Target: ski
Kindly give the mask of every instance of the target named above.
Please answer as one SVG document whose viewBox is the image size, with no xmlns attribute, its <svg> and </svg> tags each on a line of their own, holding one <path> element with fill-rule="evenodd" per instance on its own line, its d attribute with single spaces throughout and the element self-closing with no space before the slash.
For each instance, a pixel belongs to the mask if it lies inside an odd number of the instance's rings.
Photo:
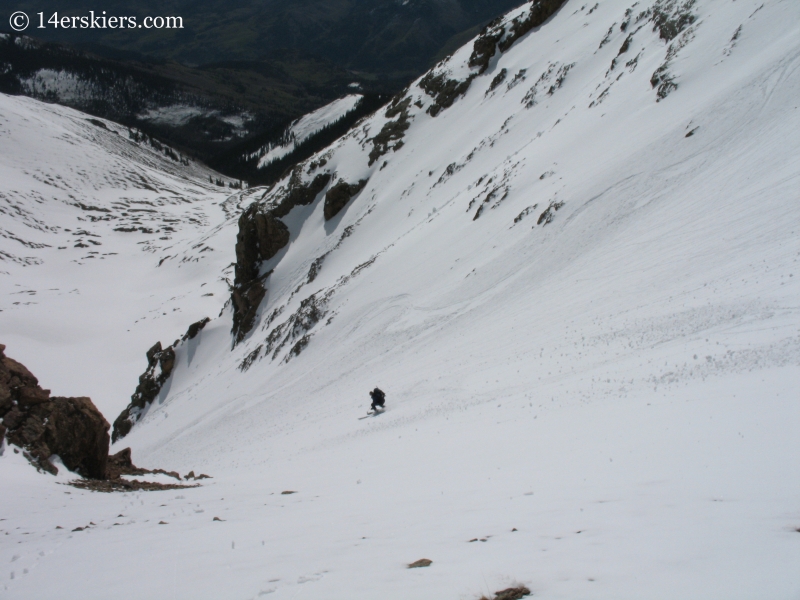
<svg viewBox="0 0 800 600">
<path fill-rule="evenodd" d="M 381 411 L 368 412 L 367 415 L 358 418 L 358 420 L 361 420 L 376 416 L 381 414 L 385 412 L 385 410 L 379 410 Z"/>
</svg>

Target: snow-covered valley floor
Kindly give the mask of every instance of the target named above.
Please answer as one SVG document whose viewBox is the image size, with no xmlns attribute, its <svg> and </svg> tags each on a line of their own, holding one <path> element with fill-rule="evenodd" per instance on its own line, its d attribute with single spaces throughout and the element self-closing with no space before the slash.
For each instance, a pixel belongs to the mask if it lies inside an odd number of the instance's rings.
<svg viewBox="0 0 800 600">
<path fill-rule="evenodd" d="M 216 316 L 229 295 L 225 278 L 230 272 L 230 252 L 235 240 L 239 195 L 208 181 L 220 179 L 220 174 L 194 162 L 182 163 L 145 142 L 131 140 L 128 128 L 69 109 L 25 98 L 0 95 L 0 298 L 0 332 L 13 357 L 32 368 L 56 396 L 90 396 L 111 421 L 127 403 L 146 364 L 145 353 L 157 340 L 169 344 L 197 319 Z"/>
<path fill-rule="evenodd" d="M 368 182 L 337 216 L 324 219 L 325 192 L 285 216 L 291 242 L 262 265 L 267 290 L 254 329 L 232 350 L 230 307 L 177 350 L 176 369 L 157 402 L 112 451 L 131 446 L 136 465 L 212 475 L 195 488 L 105 495 L 63 486 L 69 475 L 40 475 L 8 447 L 0 460 L 3 496 L 0 518 L 0 598 L 437 599 L 474 600 L 519 583 L 542 599 L 800 599 L 800 191 L 800 10 L 794 1 L 702 0 L 688 4 L 696 21 L 667 44 L 648 23 L 636 29 L 637 11 L 671 4 L 661 0 L 638 6 L 611 0 L 595 7 L 567 2 L 552 19 L 497 56 L 454 104 L 431 117 L 432 98 L 416 83 L 409 88 L 404 144 L 370 162 L 371 141 L 393 117 L 380 111 L 305 165 L 300 175 L 309 182 L 323 166 L 335 181 Z M 57 350 L 44 335 L 42 360 L 7 349 L 57 394 L 88 392 L 61 390 L 45 376 Z M 224 221 L 218 253 L 229 256 L 202 272 L 211 282 L 234 259 L 232 222 Z M 269 191 L 253 190 L 230 201 L 238 207 L 257 198 L 274 207 L 291 184 L 287 179 Z M 465 79 L 471 43 L 434 71 Z M 652 75 L 667 62 L 678 87 L 658 102 Z M 376 384 L 388 394 L 386 414 L 362 420 Z M 312 320 L 305 311 L 313 295 L 320 314 Z M 427 568 L 406 568 L 421 557 L 433 561 Z M 296 355 L 288 348 L 304 335 L 306 343 Z"/>
</svg>

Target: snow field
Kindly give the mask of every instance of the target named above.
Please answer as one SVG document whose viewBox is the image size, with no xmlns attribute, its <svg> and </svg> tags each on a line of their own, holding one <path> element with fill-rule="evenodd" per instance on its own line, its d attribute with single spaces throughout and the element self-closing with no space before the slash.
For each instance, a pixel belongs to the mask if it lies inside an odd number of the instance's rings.
<svg viewBox="0 0 800 600">
<path fill-rule="evenodd" d="M 2 472 L 16 490 L 0 521 L 0 558 L 16 576 L 2 584 L 8 598 L 59 597 L 67 580 L 85 597 L 474 599 L 519 582 L 540 598 L 786 598 L 800 594 L 800 494 L 797 435 L 800 346 L 798 243 L 800 41 L 795 3 L 706 0 L 696 3 L 697 20 L 669 64 L 679 87 L 658 103 L 650 79 L 669 51 L 649 25 L 636 32 L 624 60 L 609 74 L 609 65 L 632 30 L 618 31 L 628 3 L 610 1 L 595 9 L 567 3 L 552 20 L 496 59 L 465 95 L 433 119 L 424 112 L 432 100 L 414 86 L 405 145 L 368 166 L 369 141 L 388 119 L 381 112 L 323 153 L 335 179 L 371 181 L 334 220 L 323 221 L 323 196 L 287 215 L 292 242 L 262 269 L 273 269 L 257 326 L 233 351 L 228 310 L 178 351 L 176 372 L 149 413 L 113 450 L 131 446 L 137 465 L 213 475 L 196 489 L 107 496 L 62 488 L 26 467 L 6 449 Z M 332 292 L 300 356 L 266 352 L 267 337 L 312 295 Z M 551 64 L 573 64 L 561 86 L 548 95 L 551 77 L 530 109 L 521 102 Z M 387 413 L 361 422 L 376 384 L 387 392 Z M 442 66 L 454 76 L 468 74 L 469 46 Z M 489 83 L 505 67 L 508 81 L 487 96 Z M 553 201 L 564 202 L 548 223 L 538 220 Z M 404 565 L 424 557 L 434 561 L 429 568 L 408 570 Z M 316 280 L 308 282 L 310 264 L 325 255 Z M 246 372 L 240 362 L 256 350 L 257 358 Z M 507 89 L 522 68 L 526 79 Z M 597 48 L 611 26 L 611 42 Z M 263 199 L 279 199 L 280 185 Z M 639 55 L 635 70 L 624 64 Z"/>
<path fill-rule="evenodd" d="M 247 474 L 218 474 L 201 488 L 126 495 L 100 495 L 51 485 L 21 463 L 15 485 L 27 492 L 36 509 L 8 511 L 9 541 L 24 540 L 23 555 L 8 566 L 16 572 L 7 597 L 58 597 L 63 591 L 63 572 L 76 582 L 92 578 L 91 586 L 79 586 L 84 597 L 230 597 L 253 598 L 271 590 L 275 597 L 336 598 L 381 596 L 389 598 L 449 596 L 468 599 L 521 580 L 539 596 L 556 598 L 723 597 L 793 597 L 798 581 L 790 575 L 797 560 L 796 509 L 788 499 L 798 497 L 795 454 L 783 444 L 799 417 L 792 386 L 769 385 L 772 373 L 740 375 L 725 383 L 700 383 L 680 392 L 651 393 L 610 403 L 555 410 L 532 408 L 519 398 L 461 408 L 403 426 L 391 422 L 399 408 L 367 421 L 361 436 L 348 436 L 323 450 L 285 447 L 302 436 L 280 436 L 262 449 L 275 458 L 263 462 L 242 450 L 238 457 L 258 464 Z M 429 569 L 407 570 L 403 565 L 424 556 L 435 561 Z M 3 552 L 19 554 L 21 545 L 5 543 Z M 83 532 L 70 531 L 91 521 L 97 525 Z M 767 465 L 759 459 L 767 451 L 774 457 Z M 76 562 L 75 555 L 94 558 Z"/>
</svg>

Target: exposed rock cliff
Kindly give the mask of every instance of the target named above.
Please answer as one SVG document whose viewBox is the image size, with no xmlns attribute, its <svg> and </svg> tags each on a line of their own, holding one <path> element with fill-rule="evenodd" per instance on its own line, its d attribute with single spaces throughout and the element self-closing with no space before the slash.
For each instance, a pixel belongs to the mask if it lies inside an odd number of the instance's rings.
<svg viewBox="0 0 800 600">
<path fill-rule="evenodd" d="M 50 391 L 40 387 L 37 378 L 22 364 L 4 355 L 5 346 L 0 343 L 0 414 L 2 421 L 0 428 L 0 445 L 5 437 L 10 443 L 22 448 L 26 457 L 37 467 L 56 475 L 59 469 L 50 462 L 50 456 L 58 455 L 67 468 L 86 477 L 100 479 L 105 477 L 109 444 L 108 423 L 89 398 L 85 397 L 72 398 L 50 397 Z"/>
<path fill-rule="evenodd" d="M 307 183 L 302 182 L 302 164 L 294 169 L 279 201 L 266 206 L 255 201 L 241 215 L 238 222 L 239 228 L 236 245 L 235 279 L 231 297 L 233 308 L 233 327 L 234 343 L 240 342 L 253 327 L 259 306 L 266 293 L 265 282 L 271 273 L 259 274 L 262 263 L 272 258 L 289 243 L 290 231 L 281 219 L 295 207 L 311 204 L 330 182 L 332 176 L 328 173 L 320 173 Z M 326 197 L 325 213 L 327 219 L 338 213 L 354 194 L 361 190 L 365 182 L 352 185 L 340 183 L 330 189 Z M 331 208 L 327 197 L 332 194 Z"/>
<path fill-rule="evenodd" d="M 176 356 L 175 349 L 180 343 L 195 338 L 209 321 L 208 317 L 191 325 L 184 336 L 166 348 L 162 348 L 161 341 L 157 343 L 146 352 L 148 366 L 143 374 L 139 378 L 139 383 L 131 398 L 131 402 L 114 421 L 112 440 L 114 442 L 128 434 L 133 426 L 139 419 L 144 411 L 156 398 L 164 385 L 171 375 L 175 364 Z"/>
</svg>

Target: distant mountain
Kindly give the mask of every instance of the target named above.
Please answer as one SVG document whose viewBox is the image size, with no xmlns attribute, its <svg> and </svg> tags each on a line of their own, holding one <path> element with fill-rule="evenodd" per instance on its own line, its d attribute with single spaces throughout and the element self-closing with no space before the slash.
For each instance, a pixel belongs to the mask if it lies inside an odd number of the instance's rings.
<svg viewBox="0 0 800 600">
<path fill-rule="evenodd" d="M 145 16 L 181 16 L 184 29 L 162 30 L 35 29 L 27 32 L 48 39 L 71 43 L 96 43 L 119 49 L 130 50 L 188 63 L 202 64 L 224 60 L 270 60 L 279 49 L 293 49 L 323 57 L 341 66 L 383 77 L 390 76 L 413 77 L 428 67 L 440 54 L 454 50 L 478 31 L 469 31 L 522 2 L 518 0 L 249 0 L 234 5 L 216 0 L 191 1 L 187 0 L 140 0 L 134 3 L 113 0 L 102 4 L 108 15 L 136 15 L 140 23 Z M 59 15 L 85 15 L 99 7 L 88 0 L 76 0 L 67 7 L 55 0 L 31 1 L 22 1 L 16 8 L 34 14 L 41 12 L 47 17 L 60 10 Z"/>
<path fill-rule="evenodd" d="M 48 0 L 42 5 L 19 5 L 33 17 L 33 24 L 25 33 L 35 37 L 0 33 L 0 92 L 27 96 L 76 108 L 138 129 L 234 177 L 259 183 L 271 183 L 289 166 L 325 146 L 360 119 L 387 102 L 392 95 L 436 61 L 478 33 L 480 25 L 517 4 L 518 0 L 491 2 L 487 0 L 333 0 L 310 0 L 303 2 L 251 1 L 233 10 L 219 2 L 190 3 L 183 1 L 128 3 L 114 2 L 103 7 L 107 14 L 136 14 L 141 24 L 145 16 L 182 16 L 184 29 L 134 30 L 39 28 L 37 13 L 42 13 L 45 23 L 56 11 L 60 17 L 87 14 L 97 7 L 77 3 L 65 12 Z M 263 148 L 281 145 L 290 123 L 356 91 L 364 97 L 357 108 L 265 170 L 251 158 Z"/>
<path fill-rule="evenodd" d="M 241 159 L 244 153 L 271 142 L 277 143 L 289 124 L 304 115 L 358 90 L 365 98 L 360 111 L 354 111 L 347 124 L 387 101 L 390 93 L 399 88 L 401 82 L 372 83 L 326 60 L 294 51 L 276 52 L 270 60 L 219 62 L 198 67 L 189 67 L 171 60 L 155 59 L 131 53 L 110 52 L 111 56 L 104 56 L 68 45 L 44 42 L 24 36 L 0 33 L 0 92 L 31 97 L 68 106 L 136 128 L 237 178 L 248 179 L 254 172 L 254 166 Z M 110 54 L 106 48 L 95 48 L 105 54 Z"/>
</svg>

